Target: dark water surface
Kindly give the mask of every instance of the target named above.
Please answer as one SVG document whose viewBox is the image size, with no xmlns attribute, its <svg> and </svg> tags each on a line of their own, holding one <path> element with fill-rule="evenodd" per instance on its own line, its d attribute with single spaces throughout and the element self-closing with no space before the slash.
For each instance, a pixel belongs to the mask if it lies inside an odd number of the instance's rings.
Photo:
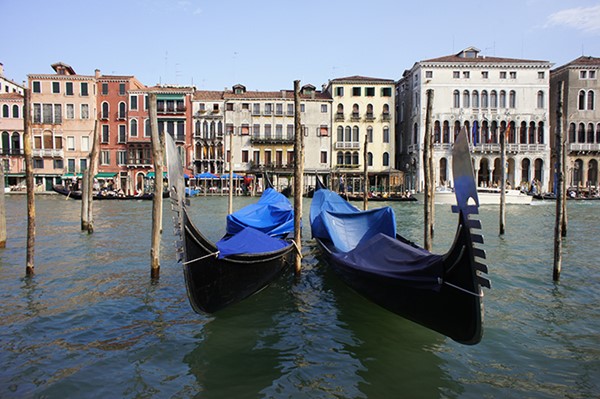
<svg viewBox="0 0 600 399">
<path fill-rule="evenodd" d="M 498 237 L 498 206 L 480 208 L 493 290 L 485 290 L 485 328 L 483 341 L 477 346 L 464 346 L 385 311 L 352 292 L 335 277 L 319 259 L 317 248 L 310 238 L 308 215 L 310 200 L 304 201 L 304 256 L 302 276 L 285 275 L 257 295 L 214 316 L 195 315 L 188 303 L 180 264 L 175 263 L 170 210 L 166 201 L 160 281 L 150 282 L 150 258 L 151 202 L 95 202 L 95 234 L 80 233 L 80 203 L 55 196 L 36 196 L 37 224 L 34 279 L 25 278 L 26 202 L 23 196 L 9 196 L 6 200 L 8 235 L 7 249 L 0 250 L 0 398 L 334 398 L 466 398 L 528 397 L 543 398 L 583 398 L 600 397 L 600 202 L 569 203 L 569 234 L 564 243 L 563 270 L 560 283 L 552 283 L 554 203 L 508 207 L 506 236 Z M 192 198 L 192 219 L 215 240 L 223 233 L 226 198 Z M 400 233 L 422 243 L 422 204 L 394 203 Z M 452 241 L 456 220 L 447 207 L 437 205 L 434 252 L 443 253 Z M 252 199 L 236 198 L 236 210 Z"/>
</svg>

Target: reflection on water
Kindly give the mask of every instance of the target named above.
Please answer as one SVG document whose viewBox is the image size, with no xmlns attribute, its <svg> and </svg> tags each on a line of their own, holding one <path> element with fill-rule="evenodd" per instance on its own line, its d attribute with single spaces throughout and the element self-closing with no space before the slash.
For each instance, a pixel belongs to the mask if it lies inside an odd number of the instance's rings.
<svg viewBox="0 0 600 399">
<path fill-rule="evenodd" d="M 213 316 L 196 315 L 188 304 L 180 265 L 175 262 L 169 208 L 165 203 L 165 212 L 160 281 L 150 282 L 149 256 L 151 201 L 95 203 L 95 234 L 89 235 L 79 230 L 80 203 L 60 197 L 37 197 L 36 276 L 24 278 L 26 211 L 24 197 L 7 197 L 8 243 L 0 257 L 0 396 L 11 398 L 34 397 L 177 397 L 333 397 L 356 398 L 399 397 L 596 397 L 600 395 L 600 312 L 600 276 L 597 265 L 596 237 L 600 220 L 600 203 L 569 203 L 569 236 L 564 244 L 563 272 L 559 284 L 552 283 L 553 204 L 508 207 L 506 236 L 498 237 L 498 207 L 481 207 L 481 212 L 493 290 L 485 290 L 485 334 L 480 345 L 465 347 L 377 307 L 346 287 L 320 260 L 307 223 L 310 200 L 305 200 L 304 251 L 302 276 L 284 275 L 262 292 Z M 213 240 L 223 235 L 226 198 L 192 198 L 191 215 Z M 411 203 L 394 203 L 400 232 L 417 243 L 422 241 L 422 205 Z M 453 240 L 456 217 L 440 205 L 436 209 L 434 252 L 444 252 Z M 236 198 L 236 209 L 253 199 Z"/>
</svg>

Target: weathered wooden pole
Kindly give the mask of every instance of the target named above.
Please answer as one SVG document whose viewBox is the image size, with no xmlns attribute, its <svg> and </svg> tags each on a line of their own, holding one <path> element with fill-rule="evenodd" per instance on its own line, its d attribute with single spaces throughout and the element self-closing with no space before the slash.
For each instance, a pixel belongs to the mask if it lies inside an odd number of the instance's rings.
<svg viewBox="0 0 600 399">
<path fill-rule="evenodd" d="M 35 212 L 34 181 L 33 169 L 32 146 L 33 142 L 31 133 L 30 122 L 31 114 L 30 93 L 30 89 L 24 89 L 24 110 L 23 114 L 24 120 L 24 147 L 25 169 L 27 196 L 27 213 L 28 217 L 27 226 L 26 266 L 26 275 L 31 277 L 34 273 L 34 255 L 35 233 Z"/>
<path fill-rule="evenodd" d="M 506 208 L 506 169 L 505 165 L 506 161 L 506 131 L 510 129 L 510 121 L 507 128 L 508 129 L 501 129 L 500 134 L 500 148 L 501 156 L 500 158 L 501 168 L 500 201 L 499 228 L 499 234 L 503 236 L 505 232 Z"/>
<path fill-rule="evenodd" d="M 231 131 L 229 135 L 229 175 L 228 210 L 228 214 L 233 214 L 233 189 L 234 191 L 233 182 L 233 162 L 234 158 L 233 149 L 233 131 Z"/>
<path fill-rule="evenodd" d="M 363 209 L 366 210 L 368 209 L 368 188 L 369 190 L 368 183 L 369 185 L 368 174 L 368 134 L 365 134 L 364 150 L 363 157 L 364 166 L 363 175 L 364 184 L 363 187 Z"/>
<path fill-rule="evenodd" d="M 563 180 L 562 191 L 557 191 L 556 196 L 561 195 L 563 199 L 562 204 L 562 230 L 561 228 L 562 237 L 567 237 L 568 217 L 566 196 L 567 192 L 566 179 L 567 157 L 566 145 L 566 141 L 563 133 L 563 140 L 561 144 L 562 150 L 562 164 Z"/>
<path fill-rule="evenodd" d="M 300 84 L 300 80 L 294 80 L 294 123 L 295 127 L 294 154 L 294 240 L 296 245 L 295 270 L 296 274 L 299 274 L 301 270 L 302 250 L 302 235 L 301 226 L 302 214 L 303 184 L 304 162 L 304 150 L 303 131 L 301 121 Z"/>
<path fill-rule="evenodd" d="M 432 108 L 434 93 L 430 88 L 427 92 L 427 102 L 425 126 L 424 149 L 423 155 L 424 175 L 424 181 L 425 185 L 424 190 L 424 248 L 430 252 L 432 249 L 432 242 L 434 230 L 434 220 L 433 175 L 432 139 L 432 127 L 431 129 Z"/>
<path fill-rule="evenodd" d="M 7 239 L 6 224 L 5 194 L 5 185 L 4 164 L 0 162 L 0 248 L 5 248 Z"/>
<path fill-rule="evenodd" d="M 155 279 L 159 278 L 160 270 L 160 242 L 162 231 L 162 208 L 163 200 L 162 196 L 163 188 L 163 151 L 164 145 L 159 134 L 158 128 L 157 107 L 156 93 L 149 93 L 149 112 L 151 132 L 152 151 L 155 175 L 155 182 L 153 199 L 152 218 L 151 248 L 150 252 L 151 260 L 151 278 Z M 166 132 L 162 134 L 170 134 Z"/>
<path fill-rule="evenodd" d="M 96 176 L 98 168 L 99 147 L 98 126 L 97 118 L 95 121 L 92 139 L 92 147 L 89 158 L 89 168 L 84 172 L 84 176 L 87 180 L 87 187 L 84 183 L 84 188 L 82 192 L 82 230 L 87 231 L 89 235 L 94 232 L 93 221 L 93 199 L 94 177 Z"/>
<path fill-rule="evenodd" d="M 558 101 L 556 116 L 556 126 L 555 131 L 556 137 L 555 141 L 557 182 L 556 197 L 556 215 L 554 237 L 554 252 L 553 275 L 553 281 L 559 281 L 562 264 L 562 231 L 564 220 L 564 209 L 563 205 L 566 201 L 564 187 L 564 173 L 563 154 L 564 150 L 563 146 L 562 119 L 563 95 L 564 81 L 559 81 L 557 97 Z"/>
</svg>

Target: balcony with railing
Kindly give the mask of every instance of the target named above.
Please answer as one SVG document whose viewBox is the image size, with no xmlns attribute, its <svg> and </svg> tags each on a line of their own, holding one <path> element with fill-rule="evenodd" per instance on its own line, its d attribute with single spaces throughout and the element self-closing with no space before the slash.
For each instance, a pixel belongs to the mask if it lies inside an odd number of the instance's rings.
<svg viewBox="0 0 600 399">
<path fill-rule="evenodd" d="M 360 121 L 360 114 L 357 112 L 352 112 L 351 115 L 351 121 L 356 122 Z"/>
<path fill-rule="evenodd" d="M 381 117 L 382 121 L 391 121 L 391 114 L 389 112 L 385 112 L 383 113 L 382 113 Z"/>
<path fill-rule="evenodd" d="M 360 143 L 358 142 L 336 142 L 334 145 L 334 149 L 336 150 L 353 149 L 360 149 Z"/>
<path fill-rule="evenodd" d="M 367 112 L 365 115 L 365 120 L 369 122 L 371 122 L 375 120 L 375 116 L 374 116 L 373 112 Z"/>
<path fill-rule="evenodd" d="M 568 151 L 573 152 L 580 152 L 584 151 L 589 152 L 596 152 L 600 151 L 600 144 L 596 143 L 569 143 L 568 146 Z"/>
<path fill-rule="evenodd" d="M 344 121 L 344 113 L 342 112 L 337 112 L 335 115 L 335 121 Z"/>
<path fill-rule="evenodd" d="M 32 152 L 32 156 L 35 157 L 45 157 L 60 158 L 64 157 L 64 150 L 62 149 L 33 149 Z"/>
<path fill-rule="evenodd" d="M 23 155 L 24 153 L 23 149 L 15 148 L 2 148 L 1 150 L 0 148 L 0 153 L 1 155 L 10 156 L 10 155 L 19 156 Z"/>
<path fill-rule="evenodd" d="M 251 136 L 251 144 L 293 144 L 294 140 L 295 139 L 280 135 L 274 136 Z"/>
</svg>

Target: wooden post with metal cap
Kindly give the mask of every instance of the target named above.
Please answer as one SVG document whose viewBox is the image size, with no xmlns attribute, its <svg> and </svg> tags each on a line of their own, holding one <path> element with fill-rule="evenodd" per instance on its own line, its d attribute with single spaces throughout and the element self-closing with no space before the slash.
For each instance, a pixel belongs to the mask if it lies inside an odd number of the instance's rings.
<svg viewBox="0 0 600 399">
<path fill-rule="evenodd" d="M 301 231 L 303 188 L 304 158 L 304 150 L 303 131 L 301 123 L 300 84 L 300 80 L 294 80 L 294 124 L 295 128 L 294 153 L 294 241 L 296 246 L 295 269 L 297 275 L 301 270 L 301 263 L 302 257 L 301 253 L 302 247 L 301 241 L 302 241 Z"/>
</svg>

